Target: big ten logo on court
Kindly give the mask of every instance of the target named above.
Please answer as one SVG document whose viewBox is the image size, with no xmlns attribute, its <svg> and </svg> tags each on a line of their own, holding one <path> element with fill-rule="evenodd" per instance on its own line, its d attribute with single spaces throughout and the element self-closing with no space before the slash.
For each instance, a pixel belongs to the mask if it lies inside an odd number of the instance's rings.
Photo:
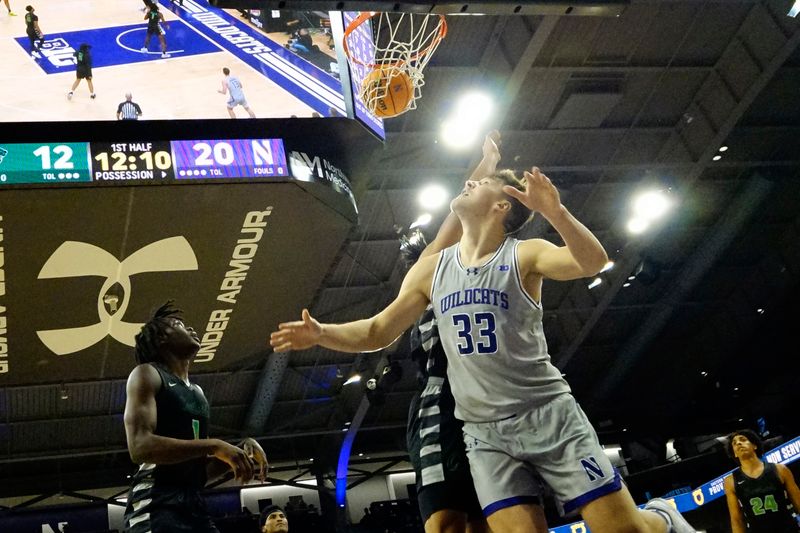
<svg viewBox="0 0 800 533">
<path fill-rule="evenodd" d="M 64 38 L 55 38 L 53 39 L 45 39 L 38 51 L 53 65 L 57 67 L 66 67 L 76 65 L 76 60 L 74 55 L 76 51 Z"/>
<path fill-rule="evenodd" d="M 97 324 L 83 327 L 37 331 L 40 340 L 53 352 L 58 355 L 70 354 L 89 348 L 109 335 L 121 343 L 132 347 L 136 344 L 134 338 L 141 328 L 142 323 L 130 323 L 122 320 L 131 298 L 131 276 L 142 273 L 198 270 L 198 263 L 193 250 L 186 239 L 181 236 L 164 239 L 150 244 L 138 250 L 121 262 L 107 251 L 95 245 L 73 241 L 64 242 L 47 260 L 38 275 L 38 279 L 47 279 L 92 276 L 105 277 L 97 298 L 97 309 L 100 320 Z"/>
</svg>

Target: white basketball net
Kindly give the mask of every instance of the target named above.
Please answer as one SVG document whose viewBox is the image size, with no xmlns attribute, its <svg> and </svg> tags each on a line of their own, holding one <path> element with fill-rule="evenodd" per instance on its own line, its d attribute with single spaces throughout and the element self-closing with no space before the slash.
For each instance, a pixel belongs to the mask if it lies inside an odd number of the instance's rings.
<svg viewBox="0 0 800 533">
<path fill-rule="evenodd" d="M 371 20 L 375 47 L 373 57 L 363 61 L 350 52 L 354 45 L 353 35 L 346 33 L 344 38 L 349 62 L 360 72 L 364 72 L 362 79 L 371 71 L 380 69 L 388 80 L 400 73 L 406 74 L 411 81 L 412 95 L 410 103 L 402 113 L 416 108 L 416 101 L 421 95 L 421 89 L 424 84 L 423 70 L 446 33 L 447 27 L 444 17 L 439 15 L 423 15 L 407 13 L 373 13 Z M 378 101 L 386 96 L 389 83 L 373 83 L 365 86 L 360 90 L 360 97 L 370 111 L 374 114 Z"/>
</svg>

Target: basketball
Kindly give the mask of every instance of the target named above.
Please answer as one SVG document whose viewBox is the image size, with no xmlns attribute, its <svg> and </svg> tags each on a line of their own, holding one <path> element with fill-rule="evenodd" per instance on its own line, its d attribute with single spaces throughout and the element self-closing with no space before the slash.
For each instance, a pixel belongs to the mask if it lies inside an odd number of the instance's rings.
<svg viewBox="0 0 800 533">
<path fill-rule="evenodd" d="M 361 93 L 361 98 L 371 112 L 378 117 L 383 118 L 395 117 L 407 110 L 413 98 L 413 84 L 408 74 L 402 71 L 393 69 L 380 68 L 371 71 L 362 82 Z"/>
</svg>

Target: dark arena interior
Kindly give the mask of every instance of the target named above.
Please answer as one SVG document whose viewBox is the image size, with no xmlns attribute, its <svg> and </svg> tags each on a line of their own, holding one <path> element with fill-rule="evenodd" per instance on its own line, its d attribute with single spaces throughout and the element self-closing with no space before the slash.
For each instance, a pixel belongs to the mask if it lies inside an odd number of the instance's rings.
<svg viewBox="0 0 800 533">
<path fill-rule="evenodd" d="M 21 0 L 0 8 L 0 51 L 8 64 L 0 88 L 0 533 L 139 533 L 125 515 L 137 469 L 125 433 L 136 335 L 159 306 L 172 299 L 200 344 L 188 374 L 209 401 L 208 437 L 235 445 L 252 436 L 270 461 L 267 475 L 241 484 L 230 469 L 209 478 L 201 493 L 212 522 L 220 533 L 270 533 L 258 514 L 279 505 L 292 532 L 413 533 L 426 531 L 418 500 L 420 482 L 408 454 L 408 410 L 421 389 L 409 330 L 381 350 L 347 353 L 322 347 L 274 352 L 269 334 L 307 309 L 320 323 L 337 324 L 369 318 L 393 302 L 407 273 L 400 247 L 418 232 L 431 243 L 487 150 L 485 136 L 497 129 L 498 168 L 522 173 L 537 167 L 553 182 L 563 206 L 597 238 L 609 259 L 603 268 L 565 281 L 545 277 L 541 291 L 541 322 L 547 350 L 637 505 L 662 497 L 679 510 L 697 532 L 734 532 L 723 480 L 740 465 L 728 455 L 728 434 L 749 429 L 763 441 L 758 454 L 795 478 L 800 477 L 800 360 L 794 352 L 800 273 L 800 3 L 793 0 L 489 0 L 466 2 L 355 0 L 39 0 L 28 13 Z M 439 46 L 405 53 L 420 69 L 403 71 L 416 85 L 405 112 L 389 118 L 364 101 L 365 57 L 381 55 L 384 27 L 367 21 L 350 34 L 348 26 L 360 12 L 386 12 L 401 36 L 410 21 L 447 21 Z M 540 504 L 550 532 L 583 533 L 590 528 L 545 487 Z M 570 245 L 545 217 L 537 213 L 515 236 Z M 80 79 L 80 43 L 90 43 L 94 89 Z M 143 111 L 138 120 L 121 120 L 126 91 Z M 591 481 L 604 476 L 593 457 L 579 458 Z M 800 492 L 786 491 L 798 524 Z M 37 14 L 40 33 L 25 31 L 30 13 Z M 344 51 L 342 41 L 355 36 L 357 47 Z M 503 399 L 483 395 L 481 402 L 500 405 Z M 502 484 L 500 474 L 475 484 Z M 152 12 L 164 17 L 158 24 L 144 19 Z M 380 67 L 406 69 L 395 59 Z"/>
</svg>

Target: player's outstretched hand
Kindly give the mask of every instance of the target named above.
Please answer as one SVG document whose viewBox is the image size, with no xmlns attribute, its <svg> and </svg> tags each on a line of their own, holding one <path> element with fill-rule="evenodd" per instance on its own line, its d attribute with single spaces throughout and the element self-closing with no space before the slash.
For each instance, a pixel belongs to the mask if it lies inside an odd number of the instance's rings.
<svg viewBox="0 0 800 533">
<path fill-rule="evenodd" d="M 561 207 L 560 196 L 558 191 L 551 181 L 546 175 L 542 173 L 538 167 L 533 167 L 531 172 L 524 172 L 525 186 L 525 190 L 521 191 L 511 186 L 506 185 L 502 188 L 504 192 L 517 199 L 524 205 L 533 211 L 537 211 L 547 218 L 552 215 L 557 214 Z"/>
<path fill-rule="evenodd" d="M 244 484 L 253 479 L 253 462 L 245 451 L 240 448 L 223 441 L 219 440 L 213 455 L 218 459 L 228 464 L 233 472 L 235 479 Z"/>
<path fill-rule="evenodd" d="M 319 322 L 314 319 L 309 313 L 307 309 L 303 309 L 302 314 L 302 320 L 298 321 L 283 323 L 279 324 L 278 331 L 271 333 L 270 340 L 270 344 L 275 352 L 285 352 L 293 350 L 303 350 L 316 345 L 320 338 L 322 333 L 322 328 Z"/>
<path fill-rule="evenodd" d="M 246 438 L 243 442 L 241 446 L 254 465 L 258 465 L 258 469 L 256 476 L 262 483 L 265 482 L 269 467 L 268 461 L 264 451 L 257 441 L 252 438 Z"/>
</svg>

